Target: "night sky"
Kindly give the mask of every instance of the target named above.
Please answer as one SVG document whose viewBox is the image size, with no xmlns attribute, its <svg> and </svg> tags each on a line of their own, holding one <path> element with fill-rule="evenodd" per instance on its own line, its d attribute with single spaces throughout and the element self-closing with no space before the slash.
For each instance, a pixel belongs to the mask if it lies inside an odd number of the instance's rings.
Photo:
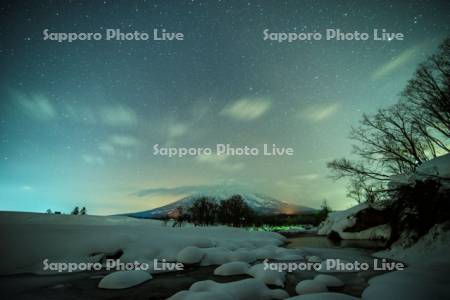
<svg viewBox="0 0 450 300">
<path fill-rule="evenodd" d="M 333 182 L 326 167 L 327 161 L 349 155 L 351 147 L 348 135 L 351 127 L 356 125 L 363 112 L 370 113 L 381 107 L 394 103 L 419 62 L 424 60 L 450 32 L 450 1 L 340 1 L 134 1 L 27 1 L 1 2 L 0 13 L 0 209 L 43 212 L 48 208 L 67 212 L 76 205 L 85 206 L 91 214 L 107 214 L 150 209 L 194 193 L 213 190 L 259 193 L 292 203 L 316 207 L 326 198 L 333 209 L 348 208 L 354 201 L 346 197 L 346 181 Z M 295 148 L 295 156 L 271 157 L 227 157 L 223 156 L 170 158 L 153 155 L 153 145 L 177 147 L 214 147 L 218 144 L 259 147 L 266 143 Z M 263 40 L 263 31 L 266 27 L 272 32 L 323 32 L 328 28 L 372 33 L 374 28 L 404 33 L 404 41 L 322 41 L 283 43 Z M 75 41 L 71 43 L 43 40 L 43 31 L 46 27 L 51 32 L 103 32 L 108 28 L 117 28 L 125 32 L 139 31 L 151 34 L 155 28 L 184 34 L 184 41 Z"/>
</svg>

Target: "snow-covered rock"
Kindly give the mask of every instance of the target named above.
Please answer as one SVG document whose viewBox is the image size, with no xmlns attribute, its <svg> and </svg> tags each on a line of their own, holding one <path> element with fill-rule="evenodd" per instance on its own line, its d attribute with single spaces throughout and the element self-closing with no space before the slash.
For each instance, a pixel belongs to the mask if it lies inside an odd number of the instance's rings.
<svg viewBox="0 0 450 300">
<path fill-rule="evenodd" d="M 281 272 L 274 270 L 264 269 L 265 265 L 263 264 L 256 264 L 249 269 L 247 273 L 256 279 L 260 280 L 266 284 L 280 286 L 280 287 L 284 287 L 284 285 L 286 274 L 285 272 Z"/>
<path fill-rule="evenodd" d="M 296 286 L 295 291 L 296 289 L 297 294 L 301 295 L 305 294 L 318 293 L 327 292 L 328 290 L 326 285 L 322 282 L 314 280 L 301 280 Z"/>
<path fill-rule="evenodd" d="M 334 276 L 330 275 L 322 274 L 318 274 L 314 279 L 314 281 L 322 282 L 323 283 L 328 287 L 340 287 L 344 285 L 344 282 L 338 278 Z"/>
<path fill-rule="evenodd" d="M 212 248 L 208 248 L 202 249 L 205 254 L 205 255 L 200 263 L 201 266 L 220 265 L 229 262 L 230 260 L 229 258 L 232 252 L 231 250 L 221 247 L 216 247 Z"/>
<path fill-rule="evenodd" d="M 258 299 L 262 300 L 277 299 L 284 299 L 288 297 L 288 295 L 284 290 L 278 289 L 269 289 L 265 284 L 258 280 L 254 279 L 246 279 L 244 280 L 226 283 L 219 283 L 209 280 L 197 282 L 192 285 L 188 291 L 180 291 L 168 299 L 171 300 L 212 300 L 210 299 L 219 300 L 251 300 Z"/>
<path fill-rule="evenodd" d="M 186 264 L 192 264 L 200 262 L 205 254 L 204 253 L 200 248 L 192 246 L 188 246 L 180 251 L 177 256 L 177 261 Z"/>
<path fill-rule="evenodd" d="M 228 276 L 246 274 L 248 273 L 250 266 L 248 263 L 239 261 L 235 261 L 233 262 L 225 263 L 214 270 L 214 274 L 217 275 L 224 276 Z"/>
<path fill-rule="evenodd" d="M 245 249 L 239 249 L 230 253 L 229 258 L 229 260 L 234 261 L 244 261 L 250 263 L 256 261 L 256 255 L 253 251 Z"/>
<path fill-rule="evenodd" d="M 111 273 L 106 276 L 99 282 L 98 287 L 104 289 L 123 289 L 132 287 L 140 284 L 153 278 L 148 272 L 140 270 L 133 270 L 131 271 L 118 271 Z"/>
<path fill-rule="evenodd" d="M 265 264 L 258 264 L 251 266 L 245 262 L 230 262 L 223 265 L 214 270 L 214 274 L 217 275 L 227 276 L 234 275 L 249 275 L 262 282 L 269 285 L 274 285 L 284 287 L 284 283 L 286 279 L 286 272 L 281 272 L 274 270 L 265 269 Z"/>
</svg>

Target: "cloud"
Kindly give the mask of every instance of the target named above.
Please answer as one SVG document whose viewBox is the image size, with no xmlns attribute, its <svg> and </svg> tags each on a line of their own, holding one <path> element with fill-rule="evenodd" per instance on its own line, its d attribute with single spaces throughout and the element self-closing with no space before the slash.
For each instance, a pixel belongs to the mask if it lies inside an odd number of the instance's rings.
<svg viewBox="0 0 450 300">
<path fill-rule="evenodd" d="M 415 58 L 419 51 L 418 51 L 420 47 L 416 46 L 405 50 L 397 56 L 393 58 L 388 62 L 384 64 L 378 68 L 373 72 L 371 76 L 373 80 L 377 80 L 382 78 L 392 73 L 401 67 L 408 63 Z"/>
<path fill-rule="evenodd" d="M 32 191 L 35 189 L 31 186 L 27 185 L 23 185 L 21 189 L 24 191 Z"/>
<path fill-rule="evenodd" d="M 109 137 L 109 141 L 114 145 L 120 146 L 123 147 L 134 147 L 139 146 L 140 143 L 138 139 L 133 136 L 129 135 L 123 135 L 115 134 L 117 135 L 112 135 Z"/>
<path fill-rule="evenodd" d="M 98 146 L 99 151 L 105 154 L 110 155 L 114 155 L 116 152 L 114 146 L 109 143 L 105 142 L 101 142 L 103 143 L 99 143 Z"/>
<path fill-rule="evenodd" d="M 100 164 L 100 165 L 104 164 L 104 161 L 102 157 L 100 156 L 93 155 L 89 154 L 84 154 L 83 153 L 82 158 L 86 163 L 91 164 Z"/>
<path fill-rule="evenodd" d="M 21 94 L 16 94 L 16 98 L 21 109 L 27 114 L 33 118 L 38 120 L 45 121 L 51 120 L 56 118 L 57 114 L 56 110 L 52 104 L 49 99 L 41 95 L 33 95 L 29 97 L 25 95 Z"/>
<path fill-rule="evenodd" d="M 201 194 L 216 193 L 221 193 L 234 192 L 238 193 L 243 191 L 243 187 L 237 184 L 223 183 L 225 184 L 209 185 L 197 185 L 170 187 L 164 187 L 148 188 L 140 190 L 134 193 L 134 195 L 139 197 L 156 196 L 179 195 Z"/>
<path fill-rule="evenodd" d="M 180 123 L 173 123 L 168 125 L 168 137 L 169 139 L 173 139 L 184 135 L 188 132 L 188 127 L 190 127 L 186 124 Z"/>
<path fill-rule="evenodd" d="M 312 174 L 305 174 L 294 176 L 294 178 L 292 179 L 303 181 L 311 181 L 319 179 L 320 175 L 315 173 L 310 173 Z"/>
<path fill-rule="evenodd" d="M 226 160 L 227 160 L 228 156 L 224 155 L 219 155 L 215 154 L 209 155 L 201 154 L 197 156 L 197 161 L 199 162 L 206 163 L 210 163 L 215 164 L 223 162 Z"/>
<path fill-rule="evenodd" d="M 70 119 L 78 122 L 82 122 L 88 124 L 95 124 L 97 121 L 98 117 L 96 114 L 90 107 L 77 105 L 78 106 L 69 105 L 71 104 L 66 104 L 64 108 L 65 108 L 63 115 L 65 118 L 70 118 Z"/>
<path fill-rule="evenodd" d="M 106 124 L 112 126 L 135 126 L 138 122 L 138 118 L 135 112 L 131 109 L 125 106 L 116 104 L 111 106 L 105 106 L 99 110 L 99 114 L 102 121 Z"/>
<path fill-rule="evenodd" d="M 214 167 L 220 170 L 225 171 L 237 171 L 241 170 L 245 167 L 244 163 L 239 162 L 235 163 L 230 162 L 229 160 L 229 156 L 223 155 L 211 154 L 213 155 L 207 155 L 201 154 L 196 157 L 197 161 L 201 163 L 204 163 L 209 164 Z"/>
<path fill-rule="evenodd" d="M 309 106 L 302 110 L 299 114 L 300 118 L 305 119 L 311 122 L 319 122 L 323 121 L 327 119 L 336 113 L 339 109 L 341 105 L 338 103 L 330 103 L 328 104 L 317 104 Z"/>
<path fill-rule="evenodd" d="M 251 121 L 256 119 L 260 117 L 266 113 L 270 109 L 271 105 L 271 101 L 266 98 L 242 98 L 227 106 L 219 114 L 241 121 Z"/>
</svg>

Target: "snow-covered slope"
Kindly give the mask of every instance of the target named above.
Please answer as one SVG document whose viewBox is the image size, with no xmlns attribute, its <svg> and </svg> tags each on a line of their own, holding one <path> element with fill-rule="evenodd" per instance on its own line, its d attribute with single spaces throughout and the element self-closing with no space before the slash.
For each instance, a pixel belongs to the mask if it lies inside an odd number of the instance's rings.
<svg viewBox="0 0 450 300">
<path fill-rule="evenodd" d="M 307 207 L 290 204 L 283 202 L 267 196 L 249 193 L 239 193 L 247 204 L 258 213 L 265 214 L 295 213 L 313 212 L 315 209 Z M 198 199 L 202 197 L 207 197 L 214 201 L 218 202 L 227 199 L 236 194 L 237 193 L 222 193 L 218 194 L 197 194 L 189 196 L 177 201 L 161 207 L 150 210 L 126 214 L 128 216 L 139 218 L 156 218 L 166 216 L 171 211 L 178 207 L 188 208 Z"/>
</svg>

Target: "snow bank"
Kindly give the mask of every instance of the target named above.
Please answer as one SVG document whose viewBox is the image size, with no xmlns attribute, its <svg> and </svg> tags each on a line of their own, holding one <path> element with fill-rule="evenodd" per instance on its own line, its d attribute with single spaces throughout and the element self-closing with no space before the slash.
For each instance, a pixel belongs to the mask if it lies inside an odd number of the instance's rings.
<svg viewBox="0 0 450 300">
<path fill-rule="evenodd" d="M 140 284 L 153 278 L 149 273 L 141 270 L 133 270 L 131 271 L 119 271 L 111 273 L 106 276 L 99 282 L 98 287 L 105 289 L 123 289 L 132 287 Z"/>
<path fill-rule="evenodd" d="M 269 289 L 265 284 L 258 280 L 254 279 L 246 279 L 244 280 L 226 283 L 219 283 L 209 280 L 197 282 L 192 285 L 188 291 L 180 291 L 168 299 L 173 300 L 212 300 L 210 299 L 219 300 L 251 300 L 258 299 L 262 300 L 277 299 L 284 299 L 288 297 L 288 295 L 284 290 L 278 289 Z"/>
<path fill-rule="evenodd" d="M 342 239 L 363 239 L 374 240 L 381 239 L 385 240 L 389 239 L 389 238 L 391 234 L 391 229 L 390 225 L 386 224 L 382 224 L 384 225 L 375 226 L 358 232 L 339 232 L 339 236 L 340 235 Z"/>
<path fill-rule="evenodd" d="M 435 225 L 430 229 L 428 233 L 423 236 L 412 246 L 408 248 L 404 248 L 402 245 L 402 241 L 395 243 L 391 249 L 386 250 L 375 253 L 374 256 L 379 257 L 383 257 L 402 261 L 412 265 L 425 264 L 437 261 L 450 261 L 450 257 L 444 254 L 450 253 L 450 225 L 447 221 L 447 223 Z"/>
<path fill-rule="evenodd" d="M 410 173 L 391 176 L 389 184 L 390 188 L 395 188 L 402 185 L 413 185 L 415 181 L 419 180 L 423 181 L 429 178 L 435 178 L 437 177 L 450 179 L 450 154 L 446 154 L 439 157 L 433 159 L 424 163 L 418 167 L 415 172 Z M 443 187 L 450 188 L 450 180 L 446 180 L 442 181 Z"/>
<path fill-rule="evenodd" d="M 111 217 L 59 215 L 28 213 L 0 212 L 0 239 L 2 243 L 0 250 L 0 257 L 8 258 L 0 261 L 0 274 L 8 274 L 29 272 L 34 273 L 49 273 L 43 270 L 43 262 L 46 258 L 51 262 L 67 262 L 78 263 L 97 262 L 104 257 L 122 250 L 123 254 L 120 258 L 122 263 L 145 262 L 151 262 L 155 259 L 159 260 L 176 261 L 179 255 L 182 260 L 197 261 L 199 255 L 198 250 L 189 250 L 193 253 L 179 253 L 188 246 L 200 248 L 205 255 L 202 260 L 211 259 L 212 250 L 206 251 L 204 247 L 213 247 L 222 246 L 221 251 L 239 250 L 234 257 L 240 259 L 244 257 L 250 258 L 250 254 L 244 250 L 253 252 L 265 246 L 271 246 L 276 247 L 285 243 L 286 238 L 276 233 L 264 232 L 251 232 L 241 229 L 221 226 L 215 227 L 188 227 L 176 228 L 164 226 L 162 222 L 151 220 L 146 220 L 115 216 Z M 221 256 L 217 252 L 216 259 Z"/>
<path fill-rule="evenodd" d="M 433 159 L 424 163 L 417 168 L 416 172 L 418 176 L 426 177 L 433 176 L 437 176 L 446 178 L 450 178 L 450 153 L 449 153 Z"/>
<path fill-rule="evenodd" d="M 389 239 L 391 233 L 391 229 L 388 224 L 384 224 L 365 229 L 361 231 L 355 232 L 346 232 L 345 230 L 356 225 L 357 220 L 355 215 L 361 211 L 370 207 L 367 203 L 362 203 L 343 211 L 333 212 L 329 214 L 327 218 L 319 227 L 318 234 L 323 235 L 329 235 L 332 231 L 337 232 L 342 239 L 381 239 L 385 240 Z M 371 208 L 376 208 L 372 206 Z"/>
<path fill-rule="evenodd" d="M 327 235 L 332 231 L 341 232 L 348 227 L 353 226 L 355 221 L 352 216 L 358 212 L 369 207 L 367 203 L 362 203 L 357 205 L 346 210 L 334 212 L 329 213 L 327 219 L 319 226 L 318 235 Z"/>
<path fill-rule="evenodd" d="M 424 236 L 419 239 L 416 244 L 409 248 L 403 248 L 400 244 L 390 250 L 379 252 L 374 256 L 396 259 L 406 262 L 409 266 L 405 270 L 388 273 L 372 278 L 369 282 L 369 287 L 364 290 L 362 297 L 365 300 L 376 300 L 380 299 L 389 300 L 408 299 L 412 300 L 433 299 L 433 300 L 448 299 L 448 286 L 450 286 L 450 277 L 448 276 L 450 269 L 450 232 L 448 229 L 449 224 L 441 224 L 435 226 Z"/>
</svg>

